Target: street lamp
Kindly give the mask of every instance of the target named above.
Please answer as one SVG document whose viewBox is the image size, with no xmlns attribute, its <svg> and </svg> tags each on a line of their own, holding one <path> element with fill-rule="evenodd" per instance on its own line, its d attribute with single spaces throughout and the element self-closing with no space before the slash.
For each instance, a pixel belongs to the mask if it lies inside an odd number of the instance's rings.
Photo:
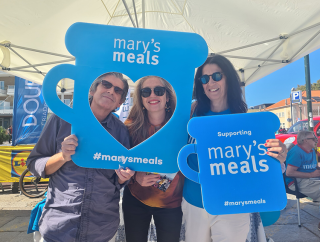
<svg viewBox="0 0 320 242">
<path fill-rule="evenodd" d="M 292 89 L 291 87 L 290 98 L 290 104 L 291 118 L 292 126 L 294 123 L 293 115 L 292 106 L 292 92 L 296 90 L 295 89 L 294 86 Z"/>
<path fill-rule="evenodd" d="M 303 103 L 299 102 L 300 116 L 300 122 L 302 119 L 302 104 Z"/>
</svg>

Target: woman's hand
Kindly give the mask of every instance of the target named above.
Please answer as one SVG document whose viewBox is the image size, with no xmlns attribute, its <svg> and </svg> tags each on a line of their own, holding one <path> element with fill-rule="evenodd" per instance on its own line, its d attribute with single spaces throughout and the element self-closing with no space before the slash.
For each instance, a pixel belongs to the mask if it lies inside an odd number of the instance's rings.
<svg viewBox="0 0 320 242">
<path fill-rule="evenodd" d="M 151 174 L 147 175 L 146 172 L 137 172 L 135 178 L 135 179 L 141 186 L 146 187 L 150 186 L 154 184 L 160 179 L 160 175 L 156 174 Z"/>
<path fill-rule="evenodd" d="M 288 151 L 286 147 L 280 140 L 276 139 L 270 139 L 266 141 L 265 147 L 268 147 L 268 151 L 267 154 L 272 157 L 278 159 L 281 163 L 285 162 L 287 155 Z M 277 152 L 278 153 L 273 153 L 273 152 Z"/>
<path fill-rule="evenodd" d="M 118 180 L 119 184 L 122 184 L 131 178 L 135 173 L 135 171 L 133 171 L 128 168 L 125 169 L 125 170 L 122 168 L 120 168 L 116 170 L 115 171 L 118 176 Z"/>
</svg>

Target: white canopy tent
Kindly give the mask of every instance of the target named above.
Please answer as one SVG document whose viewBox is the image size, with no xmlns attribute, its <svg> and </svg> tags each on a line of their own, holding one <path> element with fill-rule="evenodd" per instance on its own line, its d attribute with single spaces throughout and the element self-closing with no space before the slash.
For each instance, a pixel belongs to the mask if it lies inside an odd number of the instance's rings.
<svg viewBox="0 0 320 242">
<path fill-rule="evenodd" d="M 248 85 L 317 49 L 320 48 L 320 7 L 319 0 L 292 0 L 288 1 L 270 0 L 67 0 L 57 0 L 53 1 L 43 0 L 24 1 L 20 0 L 12 0 L 8 1 L 0 1 L 0 49 L 0 70 L 41 84 L 45 74 L 55 65 L 64 62 L 73 63 L 74 59 L 67 51 L 64 44 L 64 36 L 69 26 L 75 22 L 87 22 L 101 24 L 189 32 L 199 33 L 207 42 L 210 53 L 221 54 L 229 58 L 238 70 L 244 85 Z M 65 79 L 63 84 L 59 86 L 68 89 L 72 89 L 72 83 Z"/>
</svg>

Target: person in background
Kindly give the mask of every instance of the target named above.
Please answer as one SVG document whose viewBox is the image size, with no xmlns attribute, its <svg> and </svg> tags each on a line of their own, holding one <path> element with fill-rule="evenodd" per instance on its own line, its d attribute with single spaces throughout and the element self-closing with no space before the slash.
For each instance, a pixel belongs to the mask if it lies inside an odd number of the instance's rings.
<svg viewBox="0 0 320 242">
<path fill-rule="evenodd" d="M 12 125 L 10 125 L 7 130 L 7 132 L 9 136 L 9 141 L 7 142 L 11 143 L 12 137 Z"/>
<path fill-rule="evenodd" d="M 202 242 L 233 242 L 237 241 L 242 242 L 248 241 L 255 242 L 252 238 L 251 234 L 256 234 L 261 240 L 259 241 L 266 241 L 266 240 L 260 217 L 258 213 L 251 215 L 252 226 L 250 228 L 250 214 L 212 215 L 208 214 L 203 208 L 200 184 L 194 182 L 186 178 L 184 183 L 182 207 L 185 223 L 185 229 L 186 233 L 185 238 L 187 242 L 201 241 Z M 240 80 L 235 69 L 229 60 L 220 55 L 216 55 L 207 59 L 204 64 L 197 69 L 194 82 L 194 92 L 196 101 L 192 103 L 191 117 L 245 113 L 247 112 L 247 106 L 243 99 L 240 84 Z M 277 159 L 283 163 L 286 158 L 287 150 L 284 144 L 276 139 L 268 139 L 265 146 L 268 147 L 268 155 Z M 196 171 L 198 171 L 198 162 L 195 154 L 191 154 L 188 159 L 189 166 Z M 194 139 L 190 136 L 188 143 L 193 143 Z"/>
<path fill-rule="evenodd" d="M 152 216 L 156 227 L 157 239 L 158 242 L 177 242 L 179 241 L 182 218 L 181 204 L 183 184 L 183 176 L 179 171 L 174 177 L 169 187 L 163 192 L 164 187 L 157 188 L 153 186 L 160 178 L 160 174 L 148 174 L 145 172 L 136 172 L 135 176 L 125 188 L 123 198 L 123 210 L 126 238 L 126 242 L 147 242 L 148 230 Z M 155 76 L 148 76 L 139 80 L 134 93 L 134 103 L 128 118 L 124 124 L 128 127 L 132 148 L 151 136 L 164 126 L 171 117 L 175 109 L 176 103 L 176 98 L 172 86 L 162 78 Z"/>
<path fill-rule="evenodd" d="M 317 154 L 315 150 L 318 140 L 316 136 L 313 131 L 300 131 L 297 136 L 297 145 L 290 149 L 286 162 L 287 169 L 286 172 L 286 183 L 289 189 L 295 191 L 295 186 L 292 177 L 295 177 L 297 180 L 297 184 L 299 188 L 299 192 L 311 198 L 315 201 L 320 201 L 320 182 L 309 178 L 320 178 L 320 168 L 317 162 Z M 320 231 L 320 222 L 317 227 Z"/>
</svg>

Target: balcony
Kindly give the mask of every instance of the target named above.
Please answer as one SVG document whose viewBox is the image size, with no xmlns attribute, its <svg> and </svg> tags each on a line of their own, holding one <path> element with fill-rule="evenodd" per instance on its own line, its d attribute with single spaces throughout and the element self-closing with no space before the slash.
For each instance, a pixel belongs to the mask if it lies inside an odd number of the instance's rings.
<svg viewBox="0 0 320 242">
<path fill-rule="evenodd" d="M 10 106 L 10 102 L 2 101 L 0 101 L 0 115 L 3 114 L 11 114 L 12 116 L 13 112 L 13 106 Z"/>
<path fill-rule="evenodd" d="M 7 95 L 9 95 L 13 96 L 14 94 L 14 87 L 16 86 L 12 85 L 8 85 L 7 91 Z"/>
<path fill-rule="evenodd" d="M 7 96 L 7 91 L 3 89 L 0 89 L 0 97 L 3 97 Z"/>
</svg>

